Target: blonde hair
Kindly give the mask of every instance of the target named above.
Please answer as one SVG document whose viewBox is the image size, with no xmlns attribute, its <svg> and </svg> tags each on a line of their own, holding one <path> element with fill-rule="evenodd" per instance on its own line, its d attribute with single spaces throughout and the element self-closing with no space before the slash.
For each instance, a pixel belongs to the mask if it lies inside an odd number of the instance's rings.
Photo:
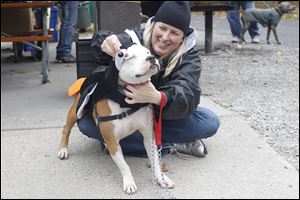
<svg viewBox="0 0 300 200">
<path fill-rule="evenodd" d="M 178 62 L 181 63 L 184 46 L 186 40 L 186 36 L 183 41 L 179 46 L 176 51 L 173 52 L 170 57 L 170 60 L 167 67 L 166 68 L 164 76 L 165 77 L 171 74 L 171 73 L 176 66 Z M 149 50 L 151 46 L 152 35 L 154 27 L 155 22 L 153 22 L 147 27 L 146 25 L 143 35 L 144 44 Z M 162 59 L 161 57 L 160 59 Z"/>
</svg>

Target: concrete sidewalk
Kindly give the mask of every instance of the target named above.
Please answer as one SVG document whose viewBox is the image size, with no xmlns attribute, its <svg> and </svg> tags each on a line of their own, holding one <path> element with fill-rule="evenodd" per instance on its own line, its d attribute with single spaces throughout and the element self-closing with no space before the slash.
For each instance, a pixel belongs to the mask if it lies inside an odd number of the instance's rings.
<svg viewBox="0 0 300 200">
<path fill-rule="evenodd" d="M 160 198 L 152 186 L 150 169 L 146 165 L 149 160 L 140 158 L 130 157 L 125 158 L 130 166 L 139 191 L 134 195 L 129 196 L 122 192 L 122 179 L 119 171 L 109 155 L 101 153 L 99 142 L 86 137 L 79 132 L 77 126 L 73 129 L 69 144 L 70 156 L 68 160 L 60 161 L 56 156 L 62 130 L 72 98 L 66 96 L 66 92 L 71 83 L 76 79 L 76 65 L 50 64 L 49 79 L 51 83 L 41 85 L 41 63 L 29 61 L 14 63 L 6 61 L 7 54 L 1 52 L 1 198 Z M 176 184 L 176 188 L 172 191 L 176 198 L 273 198 L 299 198 L 299 172 L 288 163 L 267 144 L 263 140 L 240 116 L 217 105 L 206 98 L 202 98 L 201 105 L 209 108 L 218 114 L 221 120 L 221 127 L 215 136 L 206 140 L 209 154 L 204 158 L 191 158 L 184 160 L 174 155 L 162 160 L 169 165 L 168 175 Z M 54 61 L 55 51 L 55 44 L 50 44 L 50 60 Z"/>
</svg>

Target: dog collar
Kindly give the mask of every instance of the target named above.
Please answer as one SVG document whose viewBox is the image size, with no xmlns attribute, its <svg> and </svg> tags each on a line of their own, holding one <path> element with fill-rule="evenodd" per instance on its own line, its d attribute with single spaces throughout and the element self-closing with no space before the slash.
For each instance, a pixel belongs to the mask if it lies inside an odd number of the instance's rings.
<svg viewBox="0 0 300 200">
<path fill-rule="evenodd" d="M 271 10 L 271 15 L 270 13 L 271 18 L 270 16 L 271 20 L 280 20 L 281 16 L 282 15 L 278 9 L 273 9 L 275 10 Z"/>
</svg>

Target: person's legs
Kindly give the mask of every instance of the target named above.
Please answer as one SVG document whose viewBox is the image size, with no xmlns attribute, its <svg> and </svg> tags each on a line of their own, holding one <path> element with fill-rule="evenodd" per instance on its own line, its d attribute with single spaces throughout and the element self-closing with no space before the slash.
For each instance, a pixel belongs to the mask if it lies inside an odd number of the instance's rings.
<svg viewBox="0 0 300 200">
<path fill-rule="evenodd" d="M 240 38 L 240 34 L 242 29 L 240 21 L 240 3 L 236 2 L 235 2 L 234 6 L 235 6 L 233 10 L 229 11 L 227 11 L 227 19 L 229 23 L 231 32 L 233 37 L 235 37 Z"/>
<path fill-rule="evenodd" d="M 202 107 L 198 107 L 196 111 L 191 114 L 188 118 L 182 120 L 178 120 L 170 121 L 171 123 L 167 124 L 169 130 L 165 134 L 167 141 L 170 141 L 169 147 L 169 151 L 173 152 L 177 152 L 187 154 L 189 154 L 200 157 L 204 157 L 207 153 L 207 149 L 204 143 L 201 139 L 210 137 L 216 133 L 219 127 L 220 122 L 218 117 L 211 111 L 207 109 Z"/>
<path fill-rule="evenodd" d="M 259 37 L 260 33 L 259 35 L 258 23 L 251 23 L 251 24 L 249 28 L 249 34 L 252 39 L 255 37 Z M 255 2 L 253 1 L 245 1 L 241 3 L 242 9 L 245 10 L 247 9 L 251 9 L 255 8 Z"/>
<path fill-rule="evenodd" d="M 91 114 L 86 114 L 82 116 L 82 118 L 77 121 L 77 124 L 80 131 L 85 135 L 91 138 L 99 140 L 103 142 L 104 141 L 95 122 Z"/>
<path fill-rule="evenodd" d="M 142 134 L 138 131 L 135 132 L 122 140 L 120 142 L 124 156 L 125 155 L 138 157 L 142 157 L 146 158 L 147 156 L 146 150 L 144 146 Z"/>
<path fill-rule="evenodd" d="M 175 120 L 163 121 L 163 133 L 162 137 L 163 143 L 182 143 L 191 142 L 198 139 L 202 139 L 210 137 L 214 135 L 217 131 L 219 127 L 220 123 L 219 119 L 217 115 L 208 109 L 203 107 L 198 107 L 196 111 L 195 111 L 186 118 L 185 119 Z"/>
<path fill-rule="evenodd" d="M 64 57 L 72 57 L 71 54 L 71 49 L 74 38 L 75 25 L 77 24 L 78 8 L 79 1 L 65 1 L 61 4 L 62 10 L 62 15 L 60 31 L 59 40 L 56 50 L 57 52 L 57 59 Z"/>
</svg>

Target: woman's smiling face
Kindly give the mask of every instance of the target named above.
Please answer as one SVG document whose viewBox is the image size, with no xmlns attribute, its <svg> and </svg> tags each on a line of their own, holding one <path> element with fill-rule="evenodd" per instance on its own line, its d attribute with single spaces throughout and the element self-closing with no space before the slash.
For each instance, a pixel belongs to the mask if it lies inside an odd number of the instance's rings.
<svg viewBox="0 0 300 200">
<path fill-rule="evenodd" d="M 152 35 L 152 46 L 155 53 L 161 57 L 163 57 L 167 56 L 173 52 L 179 47 L 182 42 L 184 37 L 184 32 L 179 29 L 173 26 L 160 22 L 155 22 L 154 27 Z"/>
</svg>

